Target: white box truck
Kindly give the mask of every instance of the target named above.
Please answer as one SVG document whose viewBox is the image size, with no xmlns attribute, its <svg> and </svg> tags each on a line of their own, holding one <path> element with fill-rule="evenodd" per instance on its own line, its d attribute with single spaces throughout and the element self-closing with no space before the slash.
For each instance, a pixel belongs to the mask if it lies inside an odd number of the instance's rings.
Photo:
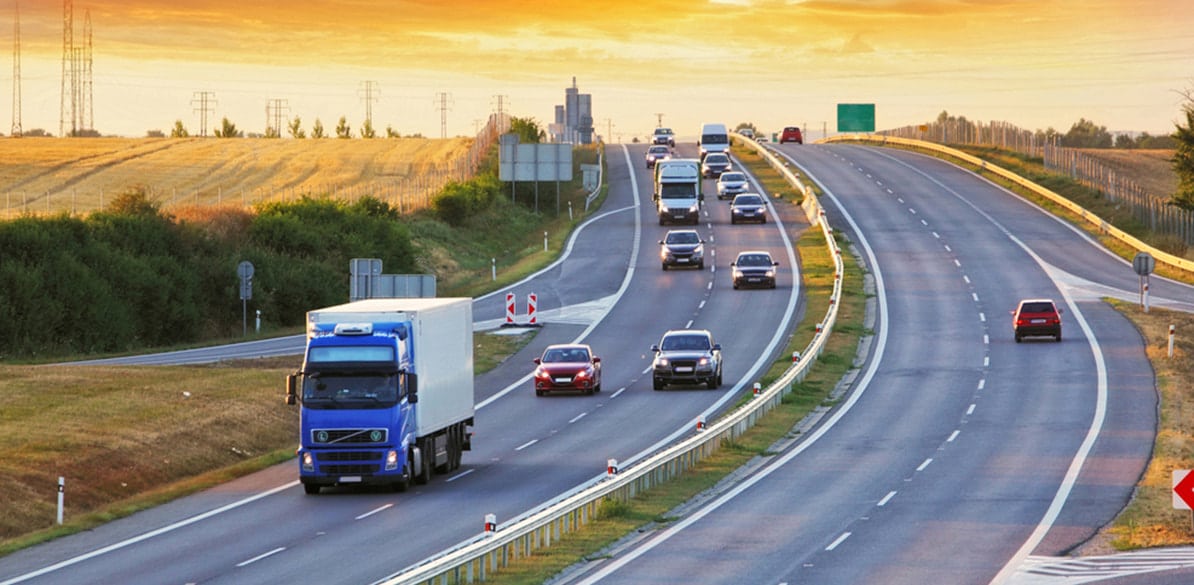
<svg viewBox="0 0 1194 585">
<path fill-rule="evenodd" d="M 669 159 L 656 163 L 654 198 L 656 202 L 659 225 L 670 223 L 684 223 L 699 224 L 700 206 L 703 200 L 701 169 L 700 162 L 695 159 Z"/>
<path fill-rule="evenodd" d="M 300 405 L 299 477 L 308 494 L 317 494 L 322 487 L 341 485 L 386 485 L 403 492 L 411 482 L 427 483 L 435 472 L 447 472 L 460 467 L 463 451 L 470 450 L 474 413 L 472 303 L 468 298 L 397 298 L 363 300 L 307 312 L 307 345 L 302 369 L 286 378 L 286 403 Z"/>
</svg>

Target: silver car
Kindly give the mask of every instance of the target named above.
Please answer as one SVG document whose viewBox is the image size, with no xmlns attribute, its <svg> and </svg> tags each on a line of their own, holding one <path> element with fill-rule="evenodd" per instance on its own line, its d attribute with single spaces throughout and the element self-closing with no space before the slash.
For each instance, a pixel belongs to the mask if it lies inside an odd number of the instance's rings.
<svg viewBox="0 0 1194 585">
<path fill-rule="evenodd" d="M 733 199 L 735 195 L 749 191 L 749 184 L 745 173 L 737 171 L 723 172 L 716 183 L 718 200 Z"/>
</svg>

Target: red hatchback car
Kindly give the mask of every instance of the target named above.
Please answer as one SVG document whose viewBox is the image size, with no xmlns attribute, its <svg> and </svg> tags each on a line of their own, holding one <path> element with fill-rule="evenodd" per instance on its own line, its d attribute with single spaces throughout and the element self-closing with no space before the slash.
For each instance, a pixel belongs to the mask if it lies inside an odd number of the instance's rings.
<svg viewBox="0 0 1194 585">
<path fill-rule="evenodd" d="M 1062 339 L 1062 325 L 1060 315 L 1062 311 L 1052 299 L 1025 299 L 1020 302 L 1016 310 L 1012 312 L 1014 336 L 1016 343 L 1021 342 L 1024 337 L 1033 336 L 1053 336 L 1059 343 Z"/>
<path fill-rule="evenodd" d="M 583 344 L 559 344 L 548 346 L 540 357 L 533 360 L 537 366 L 533 376 L 533 383 L 537 397 L 552 391 L 579 391 L 589 395 L 601 391 L 601 359 L 593 355 L 591 347 Z"/>
<path fill-rule="evenodd" d="M 779 141 L 781 144 L 787 142 L 794 142 L 798 144 L 803 144 L 802 132 L 799 127 L 792 126 L 784 128 L 780 136 Z"/>
</svg>

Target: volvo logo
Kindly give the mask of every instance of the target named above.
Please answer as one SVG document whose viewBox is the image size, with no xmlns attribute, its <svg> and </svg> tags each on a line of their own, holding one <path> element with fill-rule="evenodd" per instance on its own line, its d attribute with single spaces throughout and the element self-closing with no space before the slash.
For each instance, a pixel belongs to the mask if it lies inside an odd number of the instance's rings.
<svg viewBox="0 0 1194 585">
<path fill-rule="evenodd" d="M 329 441 L 329 435 L 327 431 L 320 430 L 316 432 L 316 442 L 325 443 Z"/>
</svg>

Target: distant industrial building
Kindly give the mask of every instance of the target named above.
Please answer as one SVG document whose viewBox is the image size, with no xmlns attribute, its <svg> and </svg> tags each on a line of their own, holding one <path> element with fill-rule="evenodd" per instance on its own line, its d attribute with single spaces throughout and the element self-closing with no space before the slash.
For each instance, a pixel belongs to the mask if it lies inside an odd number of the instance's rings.
<svg viewBox="0 0 1194 585">
<path fill-rule="evenodd" d="M 593 123 L 591 94 L 580 94 L 574 76 L 572 87 L 565 89 L 565 104 L 555 106 L 555 121 L 549 128 L 554 142 L 563 142 L 577 144 L 591 144 L 593 140 Z"/>
</svg>

